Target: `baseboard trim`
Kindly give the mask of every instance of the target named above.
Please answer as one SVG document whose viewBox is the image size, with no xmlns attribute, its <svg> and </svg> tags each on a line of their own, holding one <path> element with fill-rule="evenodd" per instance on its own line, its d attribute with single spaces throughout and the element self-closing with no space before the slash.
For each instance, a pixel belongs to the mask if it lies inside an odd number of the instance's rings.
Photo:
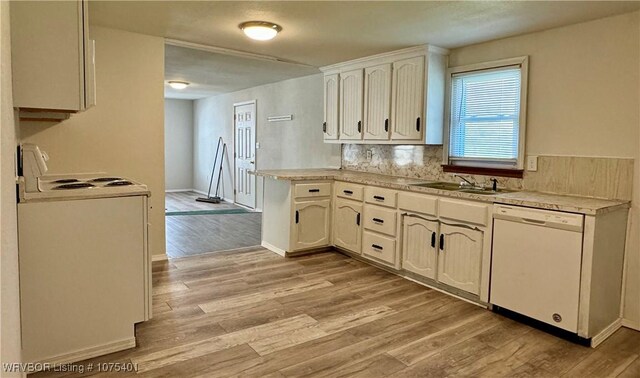
<svg viewBox="0 0 640 378">
<path fill-rule="evenodd" d="M 638 331 L 640 331 L 640 322 L 636 322 L 626 319 L 622 319 L 622 326 L 628 328 Z"/>
<path fill-rule="evenodd" d="M 261 246 L 283 257 L 286 257 L 286 251 L 282 249 L 276 247 L 267 242 L 263 241 L 261 242 Z"/>
<path fill-rule="evenodd" d="M 619 329 L 621 328 L 623 322 L 621 318 L 620 317 L 596 335 L 592 337 L 591 342 L 591 348 L 595 348 L 599 345 Z"/>
<path fill-rule="evenodd" d="M 100 356 L 128 349 L 136 347 L 136 341 L 134 337 L 124 339 L 92 347 L 54 356 L 43 360 L 34 362 L 34 365 L 44 367 L 47 363 L 50 366 L 73 363 Z"/>
<path fill-rule="evenodd" d="M 168 256 L 165 254 L 153 254 L 152 257 L 152 262 L 163 261 L 168 260 Z"/>
<path fill-rule="evenodd" d="M 195 190 L 193 189 L 169 189 L 165 190 L 165 193 L 170 193 L 187 192 L 195 192 Z"/>
</svg>

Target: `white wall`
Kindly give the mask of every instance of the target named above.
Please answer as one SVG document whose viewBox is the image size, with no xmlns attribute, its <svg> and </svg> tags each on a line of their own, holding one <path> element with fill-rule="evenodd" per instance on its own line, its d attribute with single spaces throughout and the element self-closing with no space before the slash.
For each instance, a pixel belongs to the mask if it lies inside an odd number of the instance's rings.
<svg viewBox="0 0 640 378">
<path fill-rule="evenodd" d="M 261 146 L 256 152 L 256 169 L 310 168 L 340 167 L 340 145 L 326 144 L 322 142 L 323 102 L 323 83 L 322 74 L 302 77 L 199 100 L 194 101 L 194 185 L 197 190 L 207 191 L 218 136 L 222 136 L 228 146 L 229 151 L 223 173 L 224 182 L 222 186 L 224 198 L 233 199 L 232 161 L 233 153 L 233 104 L 244 101 L 257 100 L 257 141 Z M 268 123 L 267 116 L 293 114 L 293 121 Z M 257 207 L 262 208 L 262 181 L 259 179 Z"/>
<path fill-rule="evenodd" d="M 193 188 L 193 100 L 165 99 L 165 190 L 181 190 Z"/>
<path fill-rule="evenodd" d="M 635 158 L 634 195 L 627 246 L 628 268 L 627 272 L 625 318 L 630 325 L 640 329 L 640 189 L 640 55 L 640 11 L 622 15 L 545 31 L 460 48 L 451 51 L 450 66 L 455 66 L 525 55 L 530 55 L 526 150 L 527 155 L 567 155 Z"/>
<path fill-rule="evenodd" d="M 58 124 L 21 123 L 20 130 L 22 141 L 39 144 L 50 156 L 49 165 L 50 173 L 69 173 L 102 171 L 127 177 L 146 184 L 152 193 L 150 200 L 150 238 L 152 253 L 156 255 L 165 255 L 164 184 L 164 39 L 140 34 L 95 26 L 91 26 L 90 33 L 92 38 L 96 40 L 96 69 L 97 105 Z"/>
<path fill-rule="evenodd" d="M 17 143 L 16 128 L 13 111 L 11 68 L 11 51 L 9 11 L 10 2 L 0 2 L 0 98 L 1 102 L 0 113 L 0 160 L 1 164 L 0 175 L 0 314 L 0 369 L 3 364 L 21 362 L 19 295 L 17 232 L 17 220 L 15 174 L 15 155 Z M 2 377 L 19 376 L 21 374 L 12 374 L 1 372 Z"/>
</svg>

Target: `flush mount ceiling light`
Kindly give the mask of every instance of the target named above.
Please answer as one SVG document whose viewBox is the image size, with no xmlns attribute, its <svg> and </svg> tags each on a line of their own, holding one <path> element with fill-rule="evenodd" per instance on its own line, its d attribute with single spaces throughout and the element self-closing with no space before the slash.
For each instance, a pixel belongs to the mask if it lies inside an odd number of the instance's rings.
<svg viewBox="0 0 640 378">
<path fill-rule="evenodd" d="M 243 30 L 244 34 L 250 38 L 255 40 L 264 41 L 273 39 L 282 29 L 282 27 L 276 24 L 270 22 L 260 21 L 248 21 L 239 25 L 239 29 Z"/>
<path fill-rule="evenodd" d="M 168 83 L 171 88 L 179 90 L 184 89 L 188 86 L 190 85 L 190 83 L 182 81 L 168 81 Z"/>
</svg>

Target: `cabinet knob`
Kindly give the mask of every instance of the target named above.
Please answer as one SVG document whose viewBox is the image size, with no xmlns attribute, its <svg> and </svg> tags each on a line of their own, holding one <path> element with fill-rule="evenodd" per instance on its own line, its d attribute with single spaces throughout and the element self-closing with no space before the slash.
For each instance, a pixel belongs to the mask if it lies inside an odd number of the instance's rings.
<svg viewBox="0 0 640 378">
<path fill-rule="evenodd" d="M 361 133 L 361 121 L 358 121 L 357 125 L 357 129 L 358 133 Z"/>
<path fill-rule="evenodd" d="M 326 133 L 327 131 L 327 123 L 325 122 L 323 122 L 323 132 Z"/>
<path fill-rule="evenodd" d="M 359 227 L 360 226 L 360 222 L 361 214 L 359 213 L 357 213 L 356 219 L 356 223 Z"/>
<path fill-rule="evenodd" d="M 295 223 L 298 224 L 299 222 L 299 212 L 297 209 L 295 212 Z"/>
<path fill-rule="evenodd" d="M 419 131 L 420 131 L 420 126 L 421 128 L 420 121 L 421 121 L 420 117 L 417 117 L 416 124 L 416 130 Z"/>
<path fill-rule="evenodd" d="M 384 128 L 385 132 L 388 132 L 389 130 L 389 119 L 385 119 Z"/>
<path fill-rule="evenodd" d="M 432 232 L 431 243 L 431 247 L 434 248 L 436 247 L 436 233 L 434 232 Z"/>
<path fill-rule="evenodd" d="M 445 245 L 444 238 L 444 234 L 442 234 L 440 235 L 439 246 L 440 250 L 444 250 L 444 243 Z"/>
</svg>

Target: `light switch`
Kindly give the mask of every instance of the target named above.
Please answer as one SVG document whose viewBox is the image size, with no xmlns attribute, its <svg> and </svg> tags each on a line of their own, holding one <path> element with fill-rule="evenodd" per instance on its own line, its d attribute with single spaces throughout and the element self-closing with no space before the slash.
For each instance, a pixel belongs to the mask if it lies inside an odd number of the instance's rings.
<svg viewBox="0 0 640 378">
<path fill-rule="evenodd" d="M 538 156 L 528 156 L 527 159 L 527 170 L 530 171 L 537 171 L 538 160 Z"/>
</svg>

